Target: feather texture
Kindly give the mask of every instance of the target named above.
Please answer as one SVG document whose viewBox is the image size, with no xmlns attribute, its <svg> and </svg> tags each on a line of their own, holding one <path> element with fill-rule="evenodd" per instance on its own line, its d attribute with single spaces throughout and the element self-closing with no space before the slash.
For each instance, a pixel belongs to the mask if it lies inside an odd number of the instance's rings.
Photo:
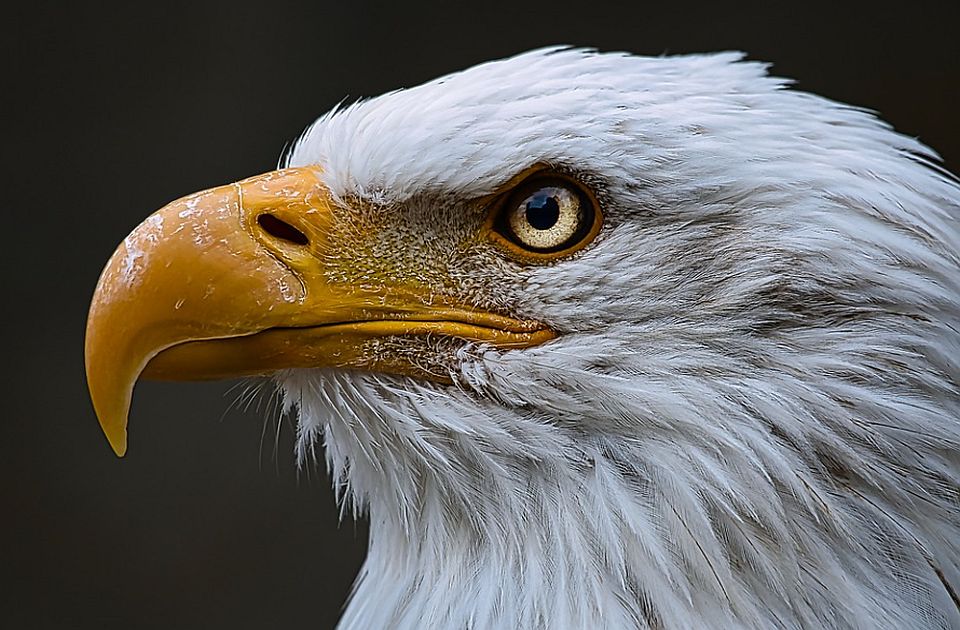
<svg viewBox="0 0 960 630">
<path fill-rule="evenodd" d="M 289 165 L 319 164 L 346 217 L 371 216 L 379 228 L 352 231 L 354 248 L 342 251 L 342 278 L 364 273 L 363 251 L 394 260 L 391 275 L 416 280 L 482 307 L 544 322 L 561 335 L 536 348 L 508 352 L 448 339 L 394 339 L 370 351 L 411 356 L 452 378 L 452 387 L 379 374 L 298 369 L 279 376 L 287 411 L 298 415 L 300 458 L 309 462 L 322 445 L 344 507 L 371 517 L 370 549 L 341 628 L 960 628 L 960 187 L 929 148 L 890 129 L 868 112 L 793 90 L 738 54 L 651 58 L 551 48 L 492 63 L 333 111 L 311 126 L 290 152 Z M 603 205 L 606 221 L 597 241 L 579 254 L 547 266 L 521 265 L 484 248 L 457 249 L 455 236 L 478 222 L 464 202 L 487 194 L 532 164 L 550 164 L 592 185 Z"/>
</svg>

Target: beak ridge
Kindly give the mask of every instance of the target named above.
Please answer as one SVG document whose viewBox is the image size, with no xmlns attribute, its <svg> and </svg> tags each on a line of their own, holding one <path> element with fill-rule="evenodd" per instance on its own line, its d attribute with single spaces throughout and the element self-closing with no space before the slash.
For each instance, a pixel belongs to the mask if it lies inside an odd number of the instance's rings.
<svg viewBox="0 0 960 630">
<path fill-rule="evenodd" d="M 177 200 L 151 215 L 120 244 L 101 274 L 89 312 L 85 343 L 86 375 L 93 405 L 107 438 L 118 456 L 125 454 L 127 417 L 134 383 L 152 358 L 167 348 L 192 340 L 226 338 L 254 333 L 266 326 L 262 314 L 274 305 L 294 306 L 304 299 L 303 285 L 291 268 L 250 229 L 258 208 L 249 208 L 250 197 L 260 202 L 291 205 L 309 189 L 319 186 L 315 172 L 293 168 L 212 189 Z"/>
</svg>

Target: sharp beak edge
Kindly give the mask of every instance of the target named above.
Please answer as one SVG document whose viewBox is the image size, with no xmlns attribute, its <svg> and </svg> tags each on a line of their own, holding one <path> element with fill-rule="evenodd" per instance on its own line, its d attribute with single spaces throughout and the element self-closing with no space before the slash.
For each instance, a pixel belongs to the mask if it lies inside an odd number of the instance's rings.
<svg viewBox="0 0 960 630">
<path fill-rule="evenodd" d="M 411 364 L 375 358 L 369 351 L 369 340 L 390 335 L 442 334 L 507 347 L 524 347 L 538 344 L 556 336 L 541 325 L 451 305 L 435 305 L 428 291 L 415 286 L 356 286 L 331 282 L 325 264 L 337 246 L 332 241 L 333 204 L 316 168 L 283 169 L 181 198 L 151 215 L 121 243 L 102 272 L 90 307 L 85 340 L 86 375 L 92 402 L 105 435 L 118 456 L 123 456 L 127 447 L 127 418 L 134 386 L 139 377 L 175 380 L 194 380 L 271 373 L 277 370 L 302 367 L 349 367 L 433 377 Z"/>
</svg>

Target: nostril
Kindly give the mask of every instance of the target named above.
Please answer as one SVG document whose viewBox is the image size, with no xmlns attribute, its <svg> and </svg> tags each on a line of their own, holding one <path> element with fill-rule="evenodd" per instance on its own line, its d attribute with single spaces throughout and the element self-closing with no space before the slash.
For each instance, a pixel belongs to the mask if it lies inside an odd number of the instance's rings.
<svg viewBox="0 0 960 630">
<path fill-rule="evenodd" d="M 265 231 L 276 238 L 287 241 L 300 246 L 307 245 L 309 241 L 306 235 L 295 227 L 273 215 L 264 213 L 258 216 L 257 221 L 258 225 Z"/>
</svg>

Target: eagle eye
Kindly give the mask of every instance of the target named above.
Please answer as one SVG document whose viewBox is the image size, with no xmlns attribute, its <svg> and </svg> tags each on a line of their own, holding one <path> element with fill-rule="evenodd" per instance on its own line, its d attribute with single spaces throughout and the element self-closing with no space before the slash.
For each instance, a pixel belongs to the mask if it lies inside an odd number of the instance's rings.
<svg viewBox="0 0 960 630">
<path fill-rule="evenodd" d="M 492 230 L 496 240 L 523 258 L 552 259 L 571 253 L 589 242 L 596 234 L 599 228 L 599 212 L 594 197 L 578 183 L 563 176 L 538 174 L 529 178 L 503 196 L 495 205 L 493 213 Z"/>
</svg>

